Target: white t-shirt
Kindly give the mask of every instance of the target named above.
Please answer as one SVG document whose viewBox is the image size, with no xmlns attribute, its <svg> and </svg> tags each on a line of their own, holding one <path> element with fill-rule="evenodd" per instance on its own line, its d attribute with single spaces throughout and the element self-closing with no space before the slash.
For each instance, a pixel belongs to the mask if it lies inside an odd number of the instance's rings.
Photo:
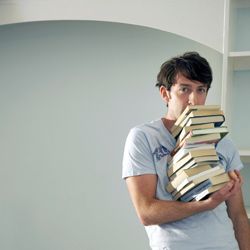
<svg viewBox="0 0 250 250">
<path fill-rule="evenodd" d="M 228 216 L 224 202 L 213 210 L 199 213 L 178 221 L 159 225 L 145 226 L 149 239 L 150 245 L 152 249 L 191 250 L 211 249 L 222 250 L 232 250 L 239 249 L 238 244 L 235 238 L 231 220 Z M 166 174 L 167 170 L 167 159 L 170 153 L 174 148 L 176 143 L 175 139 L 165 127 L 161 119 L 135 127 L 131 129 L 126 141 L 124 152 L 122 178 L 133 176 L 148 174 L 156 174 L 158 178 L 156 197 L 161 200 L 172 200 L 171 194 L 167 192 L 165 188 L 168 182 L 168 178 Z M 215 147 L 221 163 L 227 171 L 234 169 L 240 169 L 243 167 L 238 153 L 230 140 L 224 137 Z"/>
</svg>

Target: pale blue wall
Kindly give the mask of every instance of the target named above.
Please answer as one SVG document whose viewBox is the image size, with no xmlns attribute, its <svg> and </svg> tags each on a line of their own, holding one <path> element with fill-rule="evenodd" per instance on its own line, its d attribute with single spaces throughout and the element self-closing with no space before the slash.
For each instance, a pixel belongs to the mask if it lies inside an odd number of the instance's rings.
<svg viewBox="0 0 250 250">
<path fill-rule="evenodd" d="M 215 74 L 213 86 L 209 98 L 209 103 L 220 104 L 220 92 L 222 55 L 215 51 L 190 40 L 168 33 L 143 27 L 114 23 L 78 21 L 16 24 L 0 27 L 0 141 L 0 249 L 9 250 L 97 250 L 101 249 L 138 250 L 148 249 L 148 242 L 143 228 L 139 223 L 131 204 L 125 185 L 121 178 L 121 165 L 124 142 L 129 129 L 136 124 L 160 117 L 165 113 L 165 109 L 154 86 L 157 73 L 162 62 L 170 57 L 188 50 L 197 50 L 210 61 Z"/>
<path fill-rule="evenodd" d="M 249 172 L 250 168 L 250 163 L 246 164 L 245 162 L 243 170 L 242 169 L 241 174 L 243 177 L 244 184 L 243 185 L 243 194 L 244 198 L 245 206 L 248 206 L 248 210 L 250 206 L 250 197 L 249 193 L 250 187 L 250 170 Z"/>
<path fill-rule="evenodd" d="M 235 34 L 233 44 L 233 51 L 249 51 L 250 37 L 250 30 L 249 26 L 250 22 L 250 8 L 240 8 L 236 10 L 235 30 Z"/>
<path fill-rule="evenodd" d="M 249 148 L 250 144 L 249 140 L 250 140 L 248 125 L 250 120 L 249 113 L 249 107 L 250 103 L 249 101 L 250 85 L 249 81 L 250 77 L 250 69 L 245 71 L 235 71 L 233 76 L 232 93 L 232 97 L 230 103 L 230 108 L 232 119 L 231 132 L 231 136 L 234 141 L 235 145 L 239 148 L 245 149 Z"/>
</svg>

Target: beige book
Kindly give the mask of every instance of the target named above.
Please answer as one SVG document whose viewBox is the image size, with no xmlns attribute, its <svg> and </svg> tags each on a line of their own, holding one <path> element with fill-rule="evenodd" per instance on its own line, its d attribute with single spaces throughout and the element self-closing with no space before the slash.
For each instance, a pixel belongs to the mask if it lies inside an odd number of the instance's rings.
<svg viewBox="0 0 250 250">
<path fill-rule="evenodd" d="M 220 183 L 222 184 L 215 185 L 208 188 L 203 191 L 197 195 L 194 199 L 194 200 L 198 201 L 203 199 L 210 194 L 211 194 L 217 191 L 223 187 L 223 185 L 224 187 L 226 183 Z"/>
<path fill-rule="evenodd" d="M 186 169 L 197 163 L 204 162 L 212 162 L 216 163 L 219 160 L 218 155 L 214 155 L 210 156 L 206 156 L 196 157 L 192 159 L 183 166 L 178 168 L 177 169 L 174 165 L 173 168 L 167 170 L 167 173 L 168 177 L 169 177 L 179 170 L 181 168 L 186 168 Z"/>
<path fill-rule="evenodd" d="M 220 106 L 218 105 L 191 105 L 187 106 L 180 116 L 179 116 L 174 125 L 171 129 L 171 133 L 172 132 L 176 129 L 175 128 L 179 126 L 180 124 L 185 118 L 189 113 L 195 110 L 200 110 L 198 111 L 205 110 L 219 110 L 220 108 Z"/>
<path fill-rule="evenodd" d="M 197 117 L 202 117 L 219 116 L 224 116 L 224 114 L 222 110 L 195 110 L 197 111 L 193 111 L 188 114 L 185 118 L 179 125 L 180 127 L 184 127 L 186 125 L 190 118 Z"/>
<path fill-rule="evenodd" d="M 177 161 L 173 161 L 173 162 L 169 164 L 168 169 L 170 169 L 174 167 L 178 169 L 180 168 L 193 158 L 198 157 L 204 156 L 208 156 L 217 155 L 215 148 L 205 149 L 196 148 L 195 150 L 190 151 L 180 159 Z"/>
<path fill-rule="evenodd" d="M 173 151 L 177 153 L 183 146 L 189 145 L 202 144 L 202 143 L 206 144 L 213 143 L 217 143 L 222 139 L 222 135 L 220 133 L 216 133 L 214 134 L 209 134 L 193 136 L 187 136 L 178 144 L 176 144 L 176 146 Z"/>
<path fill-rule="evenodd" d="M 200 129 L 193 129 L 189 131 L 185 134 L 184 133 L 178 137 L 177 144 L 178 144 L 184 139 L 187 137 L 191 137 L 199 135 L 211 134 L 216 133 L 220 133 L 222 138 L 227 134 L 228 134 L 228 130 L 226 126 L 221 126 L 223 127 L 216 127 Z M 200 124 L 203 125 L 207 125 L 205 124 Z M 188 128 L 190 127 L 189 125 Z"/>
<path fill-rule="evenodd" d="M 195 111 L 202 111 L 209 110 L 213 111 L 220 110 L 220 106 L 218 105 L 191 105 L 187 106 L 180 116 L 178 118 L 175 123 L 171 129 L 171 132 L 174 137 L 176 137 L 179 133 L 181 130 L 180 124 L 190 112 Z"/>
<path fill-rule="evenodd" d="M 181 190 L 183 188 L 189 183 L 192 181 L 197 182 L 199 182 L 195 184 L 197 184 L 203 181 L 208 179 L 210 177 L 221 174 L 221 173 L 225 172 L 224 168 L 220 165 L 218 165 L 216 166 L 211 168 L 203 171 L 195 175 L 191 176 L 189 176 L 183 179 L 177 186 L 171 188 L 169 188 L 173 190 L 169 192 L 177 191 L 177 192 Z"/>
<path fill-rule="evenodd" d="M 182 196 L 192 189 L 197 186 L 201 183 L 206 180 L 208 180 L 211 182 L 211 186 L 217 185 L 220 184 L 224 184 L 230 180 L 229 176 L 228 175 L 222 167 L 221 170 L 218 171 L 217 174 L 214 172 L 215 175 L 207 178 L 205 178 L 205 176 L 200 177 L 194 180 L 193 180 L 186 185 L 180 190 L 176 190 L 171 194 L 174 196 L 174 200 L 177 200 Z"/>
<path fill-rule="evenodd" d="M 183 128 L 178 138 L 179 141 L 181 141 L 188 133 L 189 132 L 193 130 L 199 129 L 203 129 L 214 128 L 214 123 L 207 123 L 205 124 L 200 124 L 188 126 L 183 127 Z"/>
<path fill-rule="evenodd" d="M 172 192 L 173 192 L 175 188 L 179 185 L 186 179 L 190 177 L 195 176 L 201 173 L 203 173 L 208 170 L 212 168 L 210 165 L 202 165 L 197 167 L 184 170 L 175 178 L 167 184 L 167 191 L 171 193 Z"/>
</svg>

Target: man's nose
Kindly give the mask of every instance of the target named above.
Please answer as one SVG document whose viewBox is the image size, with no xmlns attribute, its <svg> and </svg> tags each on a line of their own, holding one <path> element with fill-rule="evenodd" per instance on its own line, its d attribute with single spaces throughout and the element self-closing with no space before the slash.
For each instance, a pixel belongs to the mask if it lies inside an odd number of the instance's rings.
<svg viewBox="0 0 250 250">
<path fill-rule="evenodd" d="M 193 92 L 190 93 L 189 98 L 189 105 L 198 105 L 198 97 L 197 93 L 193 91 Z"/>
</svg>

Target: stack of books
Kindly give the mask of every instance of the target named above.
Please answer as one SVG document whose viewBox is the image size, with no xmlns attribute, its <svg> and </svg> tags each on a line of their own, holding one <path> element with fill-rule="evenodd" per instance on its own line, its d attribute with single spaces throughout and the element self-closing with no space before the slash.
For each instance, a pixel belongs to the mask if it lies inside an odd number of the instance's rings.
<svg viewBox="0 0 250 250">
<path fill-rule="evenodd" d="M 168 167 L 167 174 L 169 178 L 169 182 L 166 188 L 168 192 L 170 192 L 175 200 L 179 200 L 187 202 L 194 200 L 201 200 L 205 198 L 210 194 L 221 188 L 229 179 L 228 175 L 220 164 L 218 156 L 215 149 L 215 145 L 228 133 L 227 127 L 222 125 L 225 120 L 225 118 L 220 106 L 214 105 L 196 105 L 194 106 L 188 106 L 177 120 L 171 130 L 172 134 L 176 139 L 177 141 L 175 149 L 171 152 L 171 158 L 168 162 Z"/>
</svg>

